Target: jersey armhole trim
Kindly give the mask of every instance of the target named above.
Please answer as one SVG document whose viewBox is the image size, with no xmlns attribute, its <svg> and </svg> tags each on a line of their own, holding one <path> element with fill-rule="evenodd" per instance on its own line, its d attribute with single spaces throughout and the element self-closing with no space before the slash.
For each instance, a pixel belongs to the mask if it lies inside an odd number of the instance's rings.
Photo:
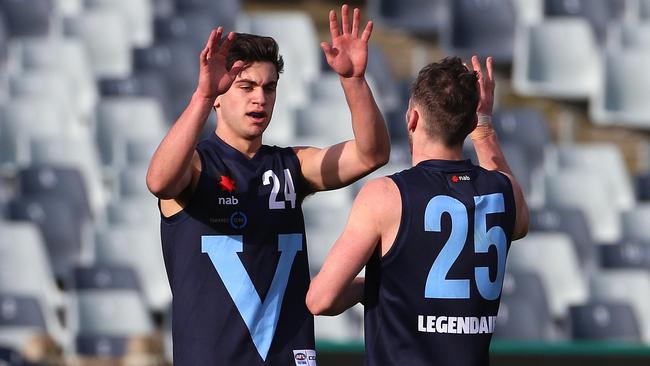
<svg viewBox="0 0 650 366">
<path fill-rule="evenodd" d="M 394 240 L 390 249 L 382 256 L 380 254 L 380 263 L 381 267 L 389 265 L 392 261 L 395 258 L 399 255 L 403 242 L 402 238 L 408 230 L 410 223 L 410 207 L 408 199 L 408 193 L 406 190 L 400 175 L 392 175 L 387 177 L 392 179 L 396 186 L 400 195 L 401 203 L 401 213 L 399 226 Z"/>
<path fill-rule="evenodd" d="M 194 202 L 194 198 L 201 186 L 202 181 L 205 179 L 204 176 L 206 172 L 205 166 L 206 167 L 204 155 L 198 147 L 195 150 L 199 156 L 201 163 L 201 170 L 200 175 L 195 188 L 193 192 L 191 193 L 186 206 L 176 213 L 168 217 L 164 216 L 160 207 L 160 199 L 159 202 L 159 209 L 161 216 L 161 222 L 165 224 L 175 224 L 179 222 L 183 221 L 189 217 L 188 211 L 192 206 Z M 190 186 L 192 184 L 190 181 Z"/>
<path fill-rule="evenodd" d="M 296 166 L 300 177 L 299 189 L 297 192 L 300 198 L 301 202 L 307 197 L 316 193 L 302 173 L 302 166 L 300 160 L 297 155 L 293 147 L 287 147 L 285 148 L 279 148 L 281 149 L 285 149 L 289 150 L 289 154 Z M 273 146 L 277 148 L 277 146 Z"/>
</svg>

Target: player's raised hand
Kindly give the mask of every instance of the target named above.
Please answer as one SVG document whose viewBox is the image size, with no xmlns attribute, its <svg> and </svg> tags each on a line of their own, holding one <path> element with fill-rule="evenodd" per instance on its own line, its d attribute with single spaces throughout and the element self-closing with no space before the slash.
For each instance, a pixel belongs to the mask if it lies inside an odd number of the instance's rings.
<svg viewBox="0 0 650 366">
<path fill-rule="evenodd" d="M 231 45 L 235 38 L 235 33 L 230 32 L 223 41 L 219 45 L 223 32 L 223 26 L 212 30 L 206 45 L 200 55 L 200 67 L 197 93 L 204 98 L 214 99 L 228 90 L 235 78 L 241 70 L 244 64 L 243 61 L 236 61 L 228 71 L 226 67 L 226 59 Z"/>
<path fill-rule="evenodd" d="M 480 98 L 476 113 L 487 115 L 492 115 L 493 104 L 494 100 L 494 93 L 495 83 L 493 77 L 493 61 L 492 57 L 487 57 L 486 62 L 486 72 L 483 71 L 478 56 L 474 55 L 472 58 L 473 69 L 478 73 L 478 85 L 480 93 Z"/>
<path fill-rule="evenodd" d="M 358 8 L 353 9 L 352 24 L 350 28 L 348 5 L 344 4 L 341 9 L 341 25 L 340 29 L 335 10 L 330 10 L 329 15 L 329 25 L 331 37 L 331 43 L 325 42 L 320 43 L 325 55 L 328 63 L 336 73 L 345 78 L 354 77 L 360 77 L 364 75 L 367 64 L 368 56 L 368 41 L 372 32 L 373 24 L 370 20 L 367 24 L 359 38 L 360 12 Z"/>
</svg>

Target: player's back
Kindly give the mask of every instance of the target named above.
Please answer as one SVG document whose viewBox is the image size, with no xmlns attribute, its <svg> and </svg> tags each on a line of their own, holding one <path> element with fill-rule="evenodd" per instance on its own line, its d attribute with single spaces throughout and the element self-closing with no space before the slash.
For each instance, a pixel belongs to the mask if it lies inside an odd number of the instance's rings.
<svg viewBox="0 0 650 366">
<path fill-rule="evenodd" d="M 497 314 L 506 259 L 515 220 L 515 203 L 509 178 L 498 172 L 491 172 L 473 165 L 470 161 L 427 160 L 412 168 L 391 176 L 399 189 L 402 202 L 402 215 L 399 229 L 393 245 L 382 259 L 377 251 L 366 266 L 365 320 L 366 324 L 366 364 L 371 365 L 452 365 L 456 366 L 485 365 L 489 363 L 488 352 Z"/>
</svg>

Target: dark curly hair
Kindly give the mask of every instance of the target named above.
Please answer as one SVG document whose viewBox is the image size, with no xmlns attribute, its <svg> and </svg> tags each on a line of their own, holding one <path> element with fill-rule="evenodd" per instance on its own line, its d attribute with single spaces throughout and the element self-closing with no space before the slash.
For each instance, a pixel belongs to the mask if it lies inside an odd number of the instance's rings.
<svg viewBox="0 0 650 366">
<path fill-rule="evenodd" d="M 228 71 L 236 61 L 241 60 L 248 66 L 254 62 L 271 62 L 275 66 L 279 79 L 279 74 L 283 72 L 284 62 L 282 57 L 279 53 L 279 47 L 276 41 L 272 37 L 261 36 L 244 33 L 236 33 L 236 37 L 231 46 L 226 59 L 226 66 Z M 224 37 L 222 41 L 226 38 Z"/>
</svg>

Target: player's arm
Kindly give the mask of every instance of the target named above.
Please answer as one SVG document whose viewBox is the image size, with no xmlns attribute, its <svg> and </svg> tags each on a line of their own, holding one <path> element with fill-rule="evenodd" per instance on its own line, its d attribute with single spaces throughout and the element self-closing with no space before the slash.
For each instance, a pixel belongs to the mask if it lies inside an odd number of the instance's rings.
<svg viewBox="0 0 650 366">
<path fill-rule="evenodd" d="M 377 198 L 389 196 L 390 183 L 388 178 L 381 178 L 368 182 L 361 190 L 354 201 L 347 224 L 343 232 L 329 253 L 320 271 L 312 281 L 306 299 L 306 303 L 310 311 L 316 315 L 337 315 L 362 300 L 364 283 L 363 278 L 355 278 L 378 246 L 382 237 L 383 217 L 383 211 L 389 203 Z"/>
<path fill-rule="evenodd" d="M 388 162 L 390 151 L 390 143 L 386 126 L 365 77 L 368 55 L 368 43 L 372 30 L 372 22 L 368 22 L 359 38 L 360 12 L 354 8 L 351 29 L 349 22 L 348 6 L 344 4 L 341 11 L 342 15 L 341 30 L 337 21 L 336 12 L 330 10 L 329 17 L 330 31 L 332 39 L 331 44 L 326 42 L 321 44 L 328 63 L 339 75 L 351 115 L 354 140 L 339 143 L 328 148 L 300 147 L 294 148 L 300 161 L 303 175 L 315 191 L 334 189 L 347 185 Z"/>
<path fill-rule="evenodd" d="M 491 119 L 494 96 L 494 86 L 492 58 L 488 57 L 486 61 L 486 73 L 482 71 L 481 65 L 477 56 L 472 56 L 473 69 L 479 73 L 479 81 L 480 99 L 477 111 L 479 122 L 476 128 L 470 135 L 478 157 L 480 166 L 488 170 L 498 170 L 507 176 L 510 180 L 513 188 L 516 210 L 516 217 L 515 226 L 513 232 L 513 240 L 519 239 L 525 236 L 528 231 L 529 217 L 529 210 L 521 187 L 509 167 L 498 142 L 498 138 L 491 124 Z"/>
<path fill-rule="evenodd" d="M 219 45 L 224 28 L 220 27 L 211 32 L 208 42 L 200 55 L 200 64 L 198 85 L 187 107 L 165 136 L 153 156 L 148 169 L 146 182 L 150 191 L 160 199 L 173 199 L 179 196 L 188 186 L 191 182 L 197 179 L 201 169 L 200 159 L 195 149 L 198 139 L 212 107 L 217 96 L 227 91 L 241 68 L 242 62 L 238 61 L 227 71 L 226 66 L 226 57 L 231 44 L 235 37 L 234 33 L 229 33 L 224 41 Z"/>
</svg>

